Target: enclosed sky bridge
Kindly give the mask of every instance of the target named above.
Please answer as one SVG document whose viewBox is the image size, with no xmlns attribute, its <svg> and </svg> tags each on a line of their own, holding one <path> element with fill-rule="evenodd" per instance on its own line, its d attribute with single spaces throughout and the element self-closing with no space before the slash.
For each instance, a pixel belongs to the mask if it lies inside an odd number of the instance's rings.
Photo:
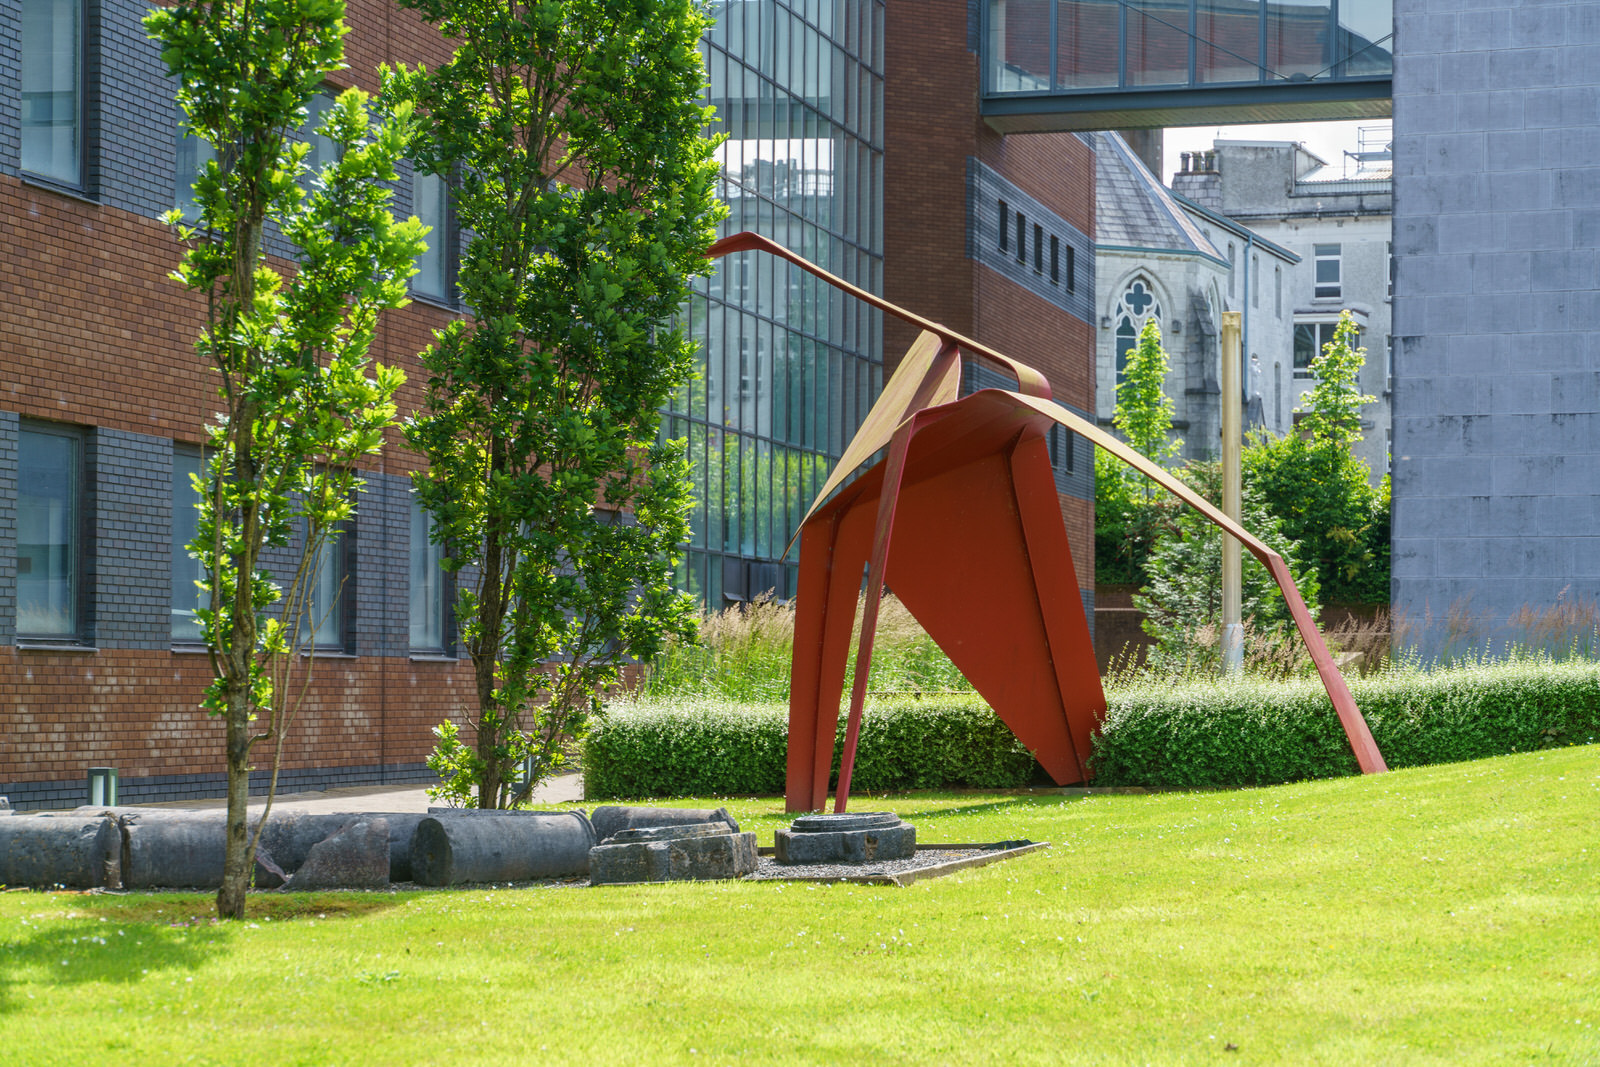
<svg viewBox="0 0 1600 1067">
<path fill-rule="evenodd" d="M 1393 0 L 983 0 L 981 32 L 983 58 L 982 115 L 990 125 L 1003 132 L 1116 129 L 1222 124 L 1379 118 L 1391 115 Z"/>
</svg>

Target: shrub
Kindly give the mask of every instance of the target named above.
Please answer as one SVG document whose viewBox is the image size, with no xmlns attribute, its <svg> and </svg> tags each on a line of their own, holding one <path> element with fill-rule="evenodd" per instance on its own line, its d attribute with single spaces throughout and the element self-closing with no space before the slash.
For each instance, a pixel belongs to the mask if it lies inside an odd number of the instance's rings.
<svg viewBox="0 0 1600 1067">
<path fill-rule="evenodd" d="M 583 751 L 586 796 L 592 798 L 655 796 L 778 795 L 785 789 L 788 707 L 774 704 L 636 702 L 613 705 L 588 734 Z M 1025 785 L 1034 773 L 1034 759 L 991 710 L 973 695 L 959 694 L 930 699 L 910 697 L 873 700 L 864 711 L 852 790 L 879 791 L 949 787 L 1007 788 Z M 847 716 L 841 714 L 836 734 L 833 778 L 836 782 Z"/>
<path fill-rule="evenodd" d="M 1316 681 L 1265 682 L 1241 679 L 1179 688 L 1149 684 L 1110 694 L 1109 712 L 1093 756 L 1097 785 L 1137 785 L 1175 787 L 1237 787 L 1359 773 L 1356 762 L 1323 688 Z M 1519 662 L 1433 672 L 1398 672 L 1352 681 L 1350 687 L 1390 768 L 1466 760 L 1600 739 L 1600 669 L 1593 663 L 1556 664 L 1531 657 Z"/>
</svg>

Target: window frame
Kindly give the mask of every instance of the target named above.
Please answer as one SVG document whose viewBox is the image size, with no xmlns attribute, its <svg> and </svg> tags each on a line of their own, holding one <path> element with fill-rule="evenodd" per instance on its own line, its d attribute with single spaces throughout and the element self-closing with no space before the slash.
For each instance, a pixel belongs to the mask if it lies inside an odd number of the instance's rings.
<svg viewBox="0 0 1600 1067">
<path fill-rule="evenodd" d="M 447 554 L 446 546 L 432 539 L 433 517 L 412 492 L 409 497 L 407 596 L 408 604 L 408 651 L 412 658 L 456 658 L 453 628 L 454 575 L 443 568 L 442 563 Z M 432 565 L 437 570 L 438 584 L 437 626 L 440 639 L 438 645 L 418 645 L 415 640 L 418 589 L 415 581 L 417 569 L 416 519 L 419 515 L 422 519 L 427 557 L 423 562 Z"/>
<path fill-rule="evenodd" d="M 88 435 L 86 428 L 73 425 L 23 419 L 19 425 L 17 463 L 18 485 L 17 499 L 16 600 L 14 619 L 14 635 L 17 646 L 88 646 L 92 644 L 87 566 L 92 500 L 89 492 Z M 72 445 L 71 470 L 72 483 L 67 495 L 73 511 L 66 525 L 72 540 L 67 554 L 68 586 L 67 600 L 71 611 L 70 627 L 64 632 L 27 631 L 22 624 L 21 561 L 23 458 L 23 439 L 31 435 L 67 439 Z"/>
<path fill-rule="evenodd" d="M 70 180 L 28 168 L 23 160 L 22 85 L 24 78 L 23 67 L 28 51 L 19 47 L 17 74 L 18 82 L 18 172 L 25 180 L 84 196 L 89 195 L 89 101 L 90 17 L 89 0 L 64 0 L 77 6 L 76 79 L 74 128 L 76 132 L 76 175 Z M 41 0 L 52 4 L 56 0 Z M 19 7 L 19 35 L 21 14 Z"/>
<path fill-rule="evenodd" d="M 196 578 L 204 576 L 204 570 L 200 563 L 187 555 L 186 540 L 182 546 L 177 542 L 179 494 L 177 481 L 180 457 L 193 460 L 202 478 L 206 469 L 203 449 L 174 441 L 172 476 L 173 513 L 169 528 L 169 537 L 171 552 L 171 580 L 177 581 L 181 551 L 183 563 L 190 566 Z M 170 642 L 173 647 L 186 650 L 204 647 L 203 636 L 179 636 L 174 632 L 180 612 L 178 605 L 177 587 L 174 583 L 169 610 L 169 630 Z M 193 603 L 197 608 L 202 602 L 200 591 L 196 588 Z M 193 495 L 197 501 L 201 495 L 197 493 Z"/>
<path fill-rule="evenodd" d="M 1313 243 L 1313 296 L 1314 300 L 1342 299 L 1342 243 Z M 1323 281 L 1321 268 L 1324 263 L 1332 263 L 1334 276 L 1333 281 Z M 1331 248 L 1332 252 L 1324 251 Z"/>
<path fill-rule="evenodd" d="M 459 262 L 457 243 L 458 234 L 453 199 L 448 181 L 442 176 L 426 174 L 414 170 L 412 177 L 412 214 L 425 224 L 429 224 L 417 211 L 419 182 L 431 178 L 439 183 L 439 222 L 424 239 L 430 241 L 429 250 L 422 255 L 439 254 L 439 273 L 441 292 L 430 292 L 416 285 L 420 273 L 413 275 L 408 284 L 411 296 L 424 302 L 451 308 L 456 306 L 456 284 Z M 430 242 L 437 236 L 441 242 L 437 248 Z"/>
<path fill-rule="evenodd" d="M 336 523 L 334 535 L 323 547 L 317 561 L 318 572 L 313 575 L 303 603 L 303 617 L 299 643 L 302 652 L 311 652 L 320 657 L 354 655 L 355 612 L 353 608 L 356 583 L 354 543 L 356 535 L 354 519 Z M 334 602 L 338 613 L 335 621 L 337 632 L 326 640 L 320 639 L 316 595 L 321 582 L 321 570 L 331 561 L 335 567 L 339 587 Z M 304 551 L 303 533 L 300 550 Z"/>
</svg>

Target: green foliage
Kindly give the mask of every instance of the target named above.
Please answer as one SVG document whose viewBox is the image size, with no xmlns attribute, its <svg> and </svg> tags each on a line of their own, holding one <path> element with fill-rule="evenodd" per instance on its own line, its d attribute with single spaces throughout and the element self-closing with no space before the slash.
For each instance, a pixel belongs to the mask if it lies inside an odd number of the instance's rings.
<svg viewBox="0 0 1600 1067">
<path fill-rule="evenodd" d="M 1305 398 L 1304 416 L 1299 427 L 1316 440 L 1336 443 L 1346 449 L 1363 439 L 1360 428 L 1360 408 L 1375 401 L 1376 397 L 1359 393 L 1358 377 L 1366 357 L 1366 349 L 1354 347 L 1359 331 L 1350 312 L 1342 311 L 1332 339 L 1309 365 L 1317 383 Z"/>
<path fill-rule="evenodd" d="M 1234 679 L 1190 685 L 1148 684 L 1109 694 L 1109 710 L 1092 759 L 1097 784 L 1178 787 L 1239 787 L 1356 774 L 1359 768 L 1324 690 L 1316 680 L 1286 682 Z M 1556 664 L 1533 657 L 1517 662 L 1430 673 L 1407 671 L 1350 681 L 1351 690 L 1390 768 L 1460 761 L 1571 744 L 1585 744 L 1600 739 L 1600 669 L 1593 663 Z"/>
<path fill-rule="evenodd" d="M 668 638 L 691 633 L 691 602 L 670 589 L 672 551 L 687 538 L 688 493 L 683 442 L 658 442 L 659 411 L 692 371 L 693 345 L 671 322 L 695 277 L 706 273 L 716 217 L 714 143 L 700 135 L 711 114 L 697 103 L 706 78 L 698 47 L 707 20 L 692 0 L 543 0 L 504 9 L 451 0 L 405 0 L 456 46 L 454 56 L 440 68 L 386 71 L 384 95 L 397 109 L 415 103 L 420 130 L 413 152 L 418 169 L 445 179 L 461 228 L 474 236 L 462 254 L 458 289 L 472 316 L 442 329 L 421 359 L 429 375 L 425 408 L 406 425 L 407 440 L 431 464 L 413 483 L 454 571 L 476 576 L 459 589 L 458 630 L 476 671 L 473 729 L 479 805 L 492 808 L 513 803 L 512 770 L 531 758 L 535 781 L 549 774 L 626 658 L 650 659 Z"/>
<path fill-rule="evenodd" d="M 788 697 L 793 653 L 794 607 L 769 600 L 760 600 L 703 616 L 699 621 L 697 641 L 673 640 L 646 667 L 638 691 L 645 697 L 723 700 L 737 702 L 784 702 Z M 882 598 L 875 636 L 870 684 L 872 693 L 970 691 L 970 684 L 892 593 Z M 859 634 L 850 643 L 844 691 L 850 691 Z"/>
<path fill-rule="evenodd" d="M 225 720 L 229 795 L 229 834 L 219 909 L 225 917 L 241 917 L 254 842 L 244 834 L 251 750 L 260 740 L 272 742 L 274 784 L 292 712 L 291 676 L 299 672 L 300 633 L 319 554 L 353 511 L 353 494 L 363 483 L 352 465 L 378 450 L 397 413 L 392 399 L 404 376 L 367 359 L 381 311 L 406 304 L 405 282 L 422 247 L 420 223 L 395 221 L 387 207 L 409 135 L 409 108 L 397 108 L 388 122 L 371 126 L 364 93 L 346 91 L 323 120 L 322 131 L 336 146 L 336 158 L 317 174 L 306 174 L 307 145 L 288 139 L 325 76 L 342 66 L 343 4 L 335 0 L 182 0 L 148 14 L 145 24 L 175 78 L 185 128 L 217 149 L 195 184 L 197 221 L 187 226 L 176 211 L 167 216 L 186 248 L 175 279 L 204 298 L 207 310 L 195 350 L 217 373 L 221 410 L 206 431 L 210 450 L 195 489 L 201 494 L 199 534 L 187 547 L 204 565 L 203 604 L 198 614 L 214 672 L 203 706 Z M 300 564 L 284 590 L 258 566 L 263 549 L 288 545 L 293 532 L 301 536 Z M 296 250 L 296 271 L 288 281 L 264 254 L 263 238 L 273 228 Z"/>
<path fill-rule="evenodd" d="M 1159 325 L 1152 316 L 1142 328 L 1137 345 L 1128 355 L 1123 379 L 1118 385 L 1113 424 L 1135 450 L 1157 462 L 1163 462 L 1178 454 L 1183 440 L 1171 436 L 1174 402 L 1164 391 L 1170 360 L 1162 347 Z"/>
<path fill-rule="evenodd" d="M 787 706 L 703 702 L 614 704 L 584 741 L 585 794 L 590 798 L 783 793 L 788 731 Z M 864 710 L 852 789 L 859 792 L 964 786 L 998 788 L 1026 785 L 1034 770 L 1033 758 L 995 714 L 973 695 L 956 694 L 928 698 L 896 697 L 871 700 Z M 833 774 L 836 780 L 847 717 L 842 713 L 837 726 Z"/>
<path fill-rule="evenodd" d="M 432 728 L 438 744 L 425 760 L 429 769 L 440 778 L 440 784 L 427 790 L 430 799 L 443 802 L 453 807 L 469 807 L 474 799 L 475 786 L 482 774 L 481 762 L 473 748 L 461 742 L 459 728 L 455 723 L 447 721 Z"/>
<path fill-rule="evenodd" d="M 1162 526 L 1161 504 L 1166 494 L 1147 478 L 1099 449 L 1095 450 L 1096 519 L 1096 582 L 1104 584 L 1144 584 L 1148 557 Z M 1174 403 L 1164 390 L 1169 364 L 1156 321 L 1152 318 L 1143 326 L 1137 347 L 1129 352 L 1123 381 L 1118 385 L 1113 424 L 1135 450 L 1162 464 L 1179 454 L 1183 441 L 1170 435 Z"/>
<path fill-rule="evenodd" d="M 1213 672 L 1221 669 L 1222 531 L 1192 508 L 1172 500 L 1164 505 L 1164 520 L 1146 563 L 1148 583 L 1134 599 L 1135 606 L 1145 613 L 1144 631 L 1158 641 L 1148 665 L 1158 672 L 1175 670 Z M 1319 588 L 1316 572 L 1303 561 L 1299 547 L 1288 539 L 1254 487 L 1246 481 L 1241 494 L 1242 525 L 1285 559 L 1302 597 L 1314 615 L 1318 612 Z M 1293 635 L 1288 606 L 1267 569 L 1249 553 L 1242 551 L 1241 616 L 1258 635 Z M 1213 504 L 1221 502 L 1221 466 L 1217 461 L 1193 461 L 1185 467 L 1182 477 Z"/>
</svg>

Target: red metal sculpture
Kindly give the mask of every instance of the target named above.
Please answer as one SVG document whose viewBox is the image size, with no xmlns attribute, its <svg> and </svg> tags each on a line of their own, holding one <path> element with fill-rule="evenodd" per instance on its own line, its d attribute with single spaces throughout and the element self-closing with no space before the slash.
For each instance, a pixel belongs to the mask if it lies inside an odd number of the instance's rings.
<svg viewBox="0 0 1600 1067">
<path fill-rule="evenodd" d="M 825 807 L 851 630 L 865 566 L 866 594 L 834 810 L 846 810 L 880 601 L 885 582 L 1020 740 L 1059 785 L 1088 781 L 1091 739 L 1106 706 L 1050 467 L 1045 434 L 1059 423 L 1147 475 L 1234 537 L 1267 567 L 1283 594 L 1364 773 L 1383 772 L 1384 762 L 1282 559 L 1181 481 L 1110 435 L 1051 401 L 1050 386 L 1038 371 L 845 282 L 759 235 L 741 232 L 714 244 L 710 257 L 757 249 L 781 257 L 864 302 L 923 329 L 802 520 L 785 804 L 791 812 Z M 957 399 L 963 355 L 994 363 L 1017 380 L 1016 391 L 985 389 Z M 886 457 L 828 499 L 869 457 L 886 447 Z"/>
</svg>

